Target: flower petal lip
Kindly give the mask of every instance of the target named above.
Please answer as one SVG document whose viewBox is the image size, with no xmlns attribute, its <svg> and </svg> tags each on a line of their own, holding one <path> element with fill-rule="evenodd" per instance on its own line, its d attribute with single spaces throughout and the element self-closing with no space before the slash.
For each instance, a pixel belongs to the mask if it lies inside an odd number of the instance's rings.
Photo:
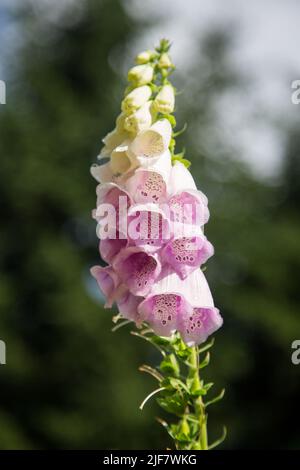
<svg viewBox="0 0 300 470">
<path fill-rule="evenodd" d="M 192 315 L 185 318 L 182 318 L 180 323 L 178 326 L 178 330 L 180 331 L 183 341 L 190 347 L 200 344 L 206 341 L 209 335 L 213 334 L 214 332 L 222 326 L 223 320 L 220 314 L 218 309 L 213 307 L 203 307 L 201 308 L 195 308 Z"/>
<path fill-rule="evenodd" d="M 170 336 L 175 332 L 178 327 L 178 322 L 181 317 L 192 313 L 192 308 L 186 301 L 184 297 L 172 292 L 171 292 L 148 296 L 139 306 L 138 310 L 141 320 L 148 322 L 156 334 L 163 336 Z"/>
<path fill-rule="evenodd" d="M 113 173 L 112 171 L 109 163 L 106 163 L 101 165 L 93 164 L 90 169 L 91 174 L 94 178 L 94 179 L 100 183 L 112 182 L 113 178 Z"/>
<path fill-rule="evenodd" d="M 214 251 L 211 244 L 203 234 L 203 237 L 186 237 L 173 239 L 164 246 L 160 254 L 163 263 L 169 264 L 175 271 L 181 279 L 185 279 L 191 272 L 199 268 L 202 264 L 206 262 L 209 257 L 213 255 Z"/>
<path fill-rule="evenodd" d="M 131 293 L 138 296 L 145 296 L 148 294 L 159 275 L 161 271 L 161 265 L 157 257 L 147 253 L 137 247 L 129 247 L 122 250 L 114 260 L 113 265 L 114 270 L 116 271 L 120 278 L 127 286 Z"/>
</svg>

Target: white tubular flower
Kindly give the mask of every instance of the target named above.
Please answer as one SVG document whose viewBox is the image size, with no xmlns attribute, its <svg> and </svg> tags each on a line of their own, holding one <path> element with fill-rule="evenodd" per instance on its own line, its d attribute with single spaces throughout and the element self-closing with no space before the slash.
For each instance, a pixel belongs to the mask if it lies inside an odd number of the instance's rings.
<svg viewBox="0 0 300 470">
<path fill-rule="evenodd" d="M 150 87 L 146 85 L 145 85 L 134 89 L 123 99 L 121 107 L 122 107 L 122 111 L 126 114 L 130 114 L 138 109 L 150 99 L 152 93 Z"/>
<path fill-rule="evenodd" d="M 173 64 L 171 60 L 169 55 L 167 53 L 163 53 L 160 58 L 158 65 L 162 68 L 166 68 L 173 67 Z"/>
<path fill-rule="evenodd" d="M 145 85 L 152 81 L 154 71 L 152 66 L 147 64 L 142 64 L 144 65 L 137 65 L 131 68 L 128 73 L 128 80 L 140 86 Z"/>
<path fill-rule="evenodd" d="M 161 119 L 152 125 L 149 129 L 142 132 L 133 140 L 129 147 L 129 153 L 131 157 L 136 159 L 139 163 L 141 165 L 145 167 L 149 167 L 163 155 L 167 152 L 171 140 L 172 128 L 170 122 L 166 119 Z"/>
<path fill-rule="evenodd" d="M 147 50 L 138 54 L 135 59 L 135 62 L 140 65 L 141 64 L 145 64 L 149 62 L 155 54 L 154 51 L 148 50 Z"/>
<path fill-rule="evenodd" d="M 129 142 L 125 141 L 112 152 L 110 162 L 110 167 L 112 171 L 113 175 L 123 175 L 130 171 L 134 166 L 127 153 L 128 147 L 128 143 Z"/>
<path fill-rule="evenodd" d="M 128 136 L 127 132 L 119 127 L 120 128 L 117 127 L 112 131 L 107 134 L 102 140 L 103 144 L 104 142 L 104 147 L 101 149 L 100 154 L 98 158 L 102 158 L 109 157 L 112 151 L 125 140 Z"/>
<path fill-rule="evenodd" d="M 165 114 L 173 113 L 175 104 L 175 98 L 174 89 L 172 85 L 168 84 L 166 86 L 165 84 L 157 95 L 154 101 L 154 107 L 155 111 Z"/>
<path fill-rule="evenodd" d="M 129 132 L 136 134 L 147 129 L 151 126 L 152 122 L 152 115 L 151 111 L 152 101 L 145 102 L 145 104 L 132 114 L 126 117 L 124 124 L 125 129 Z"/>
<path fill-rule="evenodd" d="M 91 170 L 90 169 L 92 175 L 99 183 L 116 182 L 120 183 L 124 180 L 125 181 L 131 173 L 130 172 L 136 167 L 136 163 L 129 158 L 128 151 L 128 141 L 124 141 L 121 145 L 117 146 L 112 152 L 110 156 L 110 160 L 106 163 L 101 165 L 92 165 Z"/>
</svg>

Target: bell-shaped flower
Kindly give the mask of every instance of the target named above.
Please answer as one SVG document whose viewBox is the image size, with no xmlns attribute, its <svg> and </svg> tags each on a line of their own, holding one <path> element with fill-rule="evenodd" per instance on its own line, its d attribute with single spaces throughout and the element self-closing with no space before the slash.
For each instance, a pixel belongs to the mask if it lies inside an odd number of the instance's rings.
<svg viewBox="0 0 300 470">
<path fill-rule="evenodd" d="M 140 133 L 136 137 L 131 143 L 128 150 L 130 155 L 138 161 L 139 165 L 145 168 L 151 167 L 163 154 L 168 155 L 168 148 L 170 143 L 172 132 L 172 128 L 170 122 L 166 119 L 161 119 L 156 122 L 148 129 Z"/>
<path fill-rule="evenodd" d="M 169 221 L 165 213 L 157 204 L 151 203 L 147 203 L 145 204 L 133 204 L 128 211 L 128 237 L 130 242 L 150 253 L 159 250 L 170 238 L 170 232 Z"/>
<path fill-rule="evenodd" d="M 151 111 L 152 101 L 148 101 L 138 109 L 138 110 L 126 117 L 124 124 L 125 129 L 130 133 L 137 134 L 147 129 L 151 126 L 152 122 L 152 113 Z"/>
<path fill-rule="evenodd" d="M 122 102 L 122 105 L 121 105 L 123 113 L 126 115 L 132 114 L 134 112 L 142 106 L 150 99 L 152 92 L 150 87 L 146 85 L 144 85 L 136 88 L 126 95 Z"/>
<path fill-rule="evenodd" d="M 114 260 L 113 267 L 123 282 L 128 288 L 131 293 L 137 296 L 146 296 L 149 292 L 157 279 L 161 271 L 161 266 L 158 258 L 136 247 L 128 247 L 121 251 L 118 256 Z"/>
<path fill-rule="evenodd" d="M 197 269 L 213 255 L 214 251 L 212 244 L 207 239 L 204 235 L 203 236 L 185 237 L 172 239 L 164 246 L 160 255 L 163 263 L 170 265 L 175 271 L 181 279 L 185 279 L 193 271 Z"/>
<path fill-rule="evenodd" d="M 119 277 L 112 268 L 111 266 L 104 267 L 98 266 L 93 266 L 90 271 L 93 277 L 96 279 L 98 286 L 106 298 L 105 308 L 110 308 L 114 302 L 116 300 L 120 298 L 124 295 L 124 291 L 126 291 L 126 286 L 122 285 Z"/>
<path fill-rule="evenodd" d="M 155 98 L 153 104 L 155 111 L 164 114 L 169 114 L 173 112 L 174 110 L 175 102 L 175 98 L 174 89 L 172 85 L 168 84 L 163 86 Z"/>
<path fill-rule="evenodd" d="M 134 169 L 137 164 L 130 157 L 128 151 L 128 141 L 126 140 L 119 145 L 111 152 L 109 161 L 105 163 L 99 165 L 95 164 L 92 165 L 90 170 L 92 175 L 98 182 L 103 184 L 109 182 L 117 182 L 121 183 L 123 181 L 128 177 L 130 172 Z"/>
<path fill-rule="evenodd" d="M 128 73 L 128 80 L 138 86 L 146 85 L 151 82 L 153 77 L 154 71 L 152 65 L 144 64 L 142 65 L 137 65 L 131 68 Z"/>
<path fill-rule="evenodd" d="M 111 154 L 110 163 L 110 167 L 112 171 L 113 175 L 123 176 L 130 171 L 135 167 L 135 165 L 130 158 L 128 152 L 128 141 L 125 141 L 120 145 L 114 149 L 114 150 Z"/>
<path fill-rule="evenodd" d="M 197 336 L 190 339 L 187 326 L 195 313 L 204 308 L 214 309 L 214 303 L 206 280 L 204 275 L 200 269 L 193 272 L 183 281 L 172 269 L 165 269 L 159 281 L 154 284 L 150 294 L 139 306 L 138 310 L 142 320 L 150 324 L 156 334 L 164 336 L 169 336 L 176 330 L 180 331 L 184 336 L 185 340 L 190 341 L 194 341 L 198 344 L 202 341 L 203 335 L 212 333 L 212 327 L 207 331 L 204 324 L 204 330 L 197 330 Z M 215 329 L 222 325 L 218 324 Z"/>
<path fill-rule="evenodd" d="M 131 177 L 127 179 L 125 186 L 126 189 L 131 196 L 134 202 L 139 203 L 143 203 L 152 202 L 156 203 L 165 202 L 167 198 L 167 188 L 169 181 L 171 170 L 171 156 L 168 150 L 162 157 L 147 168 L 138 167 Z"/>
</svg>

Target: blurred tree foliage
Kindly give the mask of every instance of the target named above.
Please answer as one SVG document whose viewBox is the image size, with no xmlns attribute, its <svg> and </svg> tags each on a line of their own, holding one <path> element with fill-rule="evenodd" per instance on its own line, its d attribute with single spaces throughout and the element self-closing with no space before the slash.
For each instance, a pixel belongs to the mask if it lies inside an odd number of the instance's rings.
<svg viewBox="0 0 300 470">
<path fill-rule="evenodd" d="M 88 170 L 101 144 L 101 136 L 111 129 L 119 107 L 123 84 L 112 64 L 122 64 L 127 45 L 134 40 L 141 26 L 128 16 L 119 0 L 85 1 L 85 7 L 75 20 L 48 21 L 36 15 L 28 8 L 17 12 L 25 42 L 11 67 L 12 81 L 7 105 L 0 112 L 0 145 L 1 159 L 0 188 L 2 229 L 0 235 L 0 338 L 7 342 L 7 365 L 0 368 L 0 448 L 66 448 L 70 449 L 99 448 L 166 448 L 169 444 L 168 436 L 153 420 L 157 410 L 155 403 L 149 403 L 142 414 L 137 406 L 153 385 L 152 380 L 137 373 L 138 364 L 157 360 L 155 352 L 129 335 L 126 329 L 111 334 L 111 312 L 104 311 L 93 295 L 95 289 L 87 269 L 97 261 L 95 228 L 89 214 L 95 203 L 94 185 Z M 276 186 L 268 186 L 256 181 L 245 167 L 235 160 L 216 123 L 215 111 L 220 95 L 226 90 L 240 85 L 229 67 L 226 34 L 218 33 L 207 37 L 193 61 L 196 65 L 188 79 L 185 71 L 177 75 L 178 87 L 184 84 L 184 94 L 178 97 L 178 123 L 189 122 L 189 128 L 183 137 L 197 182 L 209 197 L 212 216 L 207 232 L 216 249 L 216 256 L 209 262 L 207 272 L 219 307 L 225 318 L 224 328 L 216 337 L 212 363 L 206 374 L 219 388 L 226 386 L 227 396 L 210 414 L 210 427 L 213 439 L 224 422 L 228 426 L 229 436 L 224 446 L 229 448 L 300 447 L 300 432 L 295 419 L 295 407 L 300 390 L 299 373 L 290 361 L 291 343 L 299 334 L 299 306 L 300 226 L 297 216 L 299 197 L 299 158 L 300 141 L 296 129 L 289 132 L 285 164 L 280 183 Z"/>
</svg>

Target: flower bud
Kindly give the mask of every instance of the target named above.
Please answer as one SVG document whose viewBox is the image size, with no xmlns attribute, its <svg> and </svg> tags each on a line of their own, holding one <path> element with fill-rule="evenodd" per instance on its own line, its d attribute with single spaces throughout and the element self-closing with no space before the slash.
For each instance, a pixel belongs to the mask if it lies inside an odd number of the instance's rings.
<svg viewBox="0 0 300 470">
<path fill-rule="evenodd" d="M 134 82 L 138 85 L 145 85 L 152 81 L 153 75 L 153 68 L 152 66 L 147 64 L 142 64 L 144 65 L 137 65 L 131 68 L 128 73 L 128 80 Z"/>
<path fill-rule="evenodd" d="M 154 54 L 154 52 L 150 50 L 146 50 L 138 54 L 135 59 L 135 62 L 140 65 L 140 64 L 144 64 L 149 62 L 152 58 Z"/>
<path fill-rule="evenodd" d="M 168 54 L 167 53 L 163 53 L 160 58 L 158 64 L 160 68 L 166 68 L 173 67 L 173 64 Z"/>
<path fill-rule="evenodd" d="M 122 103 L 122 110 L 126 115 L 130 114 L 135 111 L 147 102 L 151 96 L 152 92 L 149 86 L 144 85 L 133 90 L 125 97 Z"/>
<path fill-rule="evenodd" d="M 151 109 L 152 101 L 148 101 L 140 108 L 132 114 L 127 117 L 124 124 L 125 129 L 129 132 L 136 133 L 136 134 L 142 131 L 147 129 L 151 126 L 152 122 L 152 118 Z"/>
<path fill-rule="evenodd" d="M 154 101 L 154 107 L 155 111 L 165 114 L 173 113 L 174 109 L 175 101 L 174 89 L 172 85 L 167 84 L 166 86 L 165 84 L 157 95 Z"/>
</svg>

